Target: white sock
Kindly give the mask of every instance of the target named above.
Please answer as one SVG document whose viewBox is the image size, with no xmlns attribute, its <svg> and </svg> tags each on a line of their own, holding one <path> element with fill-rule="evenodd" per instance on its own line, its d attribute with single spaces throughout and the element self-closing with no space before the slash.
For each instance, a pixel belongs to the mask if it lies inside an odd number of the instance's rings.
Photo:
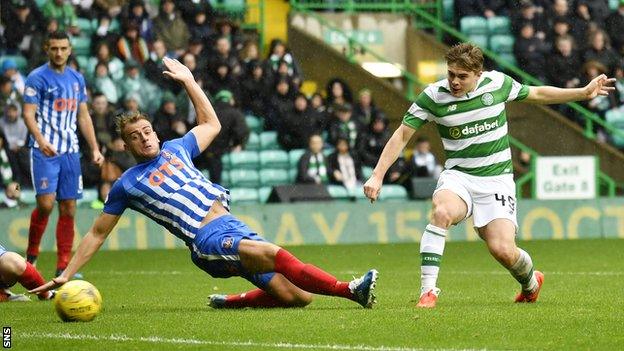
<svg viewBox="0 0 624 351">
<path fill-rule="evenodd" d="M 439 268 L 444 250 L 446 234 L 447 230 L 442 228 L 437 227 L 431 224 L 428 224 L 425 229 L 420 242 L 421 264 L 421 294 L 425 293 L 431 289 L 435 289 L 439 271 Z"/>
<path fill-rule="evenodd" d="M 521 249 L 518 249 L 520 254 L 518 260 L 514 264 L 509 270 L 511 274 L 521 285 L 523 291 L 528 292 L 533 292 L 538 286 L 538 284 L 534 274 L 532 259 L 527 252 Z"/>
</svg>

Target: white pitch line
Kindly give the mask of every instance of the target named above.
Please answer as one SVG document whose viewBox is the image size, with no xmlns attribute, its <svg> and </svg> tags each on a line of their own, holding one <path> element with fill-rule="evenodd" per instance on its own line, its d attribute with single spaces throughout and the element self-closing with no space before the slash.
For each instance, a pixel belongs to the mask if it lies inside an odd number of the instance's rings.
<svg viewBox="0 0 624 351">
<path fill-rule="evenodd" d="M 596 276 L 624 276 L 624 272 L 612 271 L 593 271 L 585 272 L 581 271 L 577 272 L 571 271 L 541 271 L 547 275 L 563 275 Z M 441 269 L 440 274 L 447 275 L 509 275 L 509 272 L 503 270 L 497 271 L 466 271 L 448 270 Z M 341 271 L 336 273 L 343 275 L 359 275 L 363 272 L 353 271 L 348 270 L 346 271 Z M 419 271 L 417 268 L 415 272 Z"/>
<path fill-rule="evenodd" d="M 248 341 L 215 341 L 195 339 L 179 338 L 165 338 L 156 336 L 140 337 L 132 337 L 124 335 L 115 334 L 107 336 L 63 333 L 58 334 L 50 333 L 18 333 L 15 338 L 48 339 L 79 340 L 108 341 L 123 342 L 142 342 L 163 344 L 194 345 L 224 346 L 239 347 L 250 347 L 255 348 L 259 347 L 277 349 L 303 349 L 326 350 L 368 351 L 423 351 L 429 349 L 401 347 L 391 347 L 381 346 L 377 347 L 362 345 L 318 344 L 312 344 L 290 343 L 283 342 L 277 343 L 271 343 Z M 484 350 L 486 349 L 430 349 L 428 350 L 455 351 Z"/>
<path fill-rule="evenodd" d="M 151 271 L 141 270 L 137 271 L 133 270 L 110 270 L 106 271 L 96 270 L 88 271 L 89 274 L 112 275 L 181 275 L 189 272 L 175 271 Z"/>
</svg>

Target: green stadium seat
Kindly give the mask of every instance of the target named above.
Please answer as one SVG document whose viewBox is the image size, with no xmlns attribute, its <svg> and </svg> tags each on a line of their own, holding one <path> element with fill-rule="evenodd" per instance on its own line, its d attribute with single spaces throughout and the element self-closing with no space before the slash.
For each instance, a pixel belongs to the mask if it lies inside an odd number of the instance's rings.
<svg viewBox="0 0 624 351">
<path fill-rule="evenodd" d="M 290 183 L 289 180 L 289 175 L 287 170 L 281 169 L 263 169 L 259 171 L 260 177 L 260 182 L 261 186 L 273 186 L 282 185 Z"/>
<path fill-rule="evenodd" d="M 606 122 L 611 124 L 617 129 L 622 132 L 624 132 L 624 105 L 616 108 L 611 109 L 606 112 L 605 115 Z M 612 136 L 612 141 L 616 146 L 621 148 L 624 147 L 624 137 L 618 135 L 615 132 Z"/>
<path fill-rule="evenodd" d="M 306 151 L 305 149 L 294 149 L 289 151 L 289 161 L 291 169 L 292 167 L 296 168 L 301 157 Z"/>
<path fill-rule="evenodd" d="M 497 34 L 499 35 L 492 35 L 489 40 L 489 48 L 496 53 L 512 53 L 514 45 L 515 39 L 512 35 Z"/>
<path fill-rule="evenodd" d="M 505 16 L 496 16 L 494 17 L 488 18 L 487 22 L 489 33 L 490 35 L 499 34 L 511 34 L 511 25 L 509 17 Z"/>
<path fill-rule="evenodd" d="M 609 6 L 610 10 L 614 11 L 618 9 L 619 3 L 622 1 L 620 0 L 609 0 Z"/>
<path fill-rule="evenodd" d="M 232 170 L 243 169 L 250 169 L 257 170 L 259 167 L 259 157 L 257 151 L 242 151 L 230 153 L 230 166 Z"/>
<path fill-rule="evenodd" d="M 251 131 L 257 133 L 261 133 L 263 130 L 263 121 L 261 118 L 250 115 L 247 115 L 245 118 L 246 124 Z"/>
<path fill-rule="evenodd" d="M 230 194 L 232 203 L 237 204 L 256 204 L 259 202 L 259 198 L 258 191 L 253 188 L 230 188 Z"/>
<path fill-rule="evenodd" d="M 25 73 L 28 67 L 28 63 L 25 57 L 24 57 L 20 55 L 3 55 L 1 56 L 0 57 L 0 66 L 1 66 L 3 62 L 9 59 L 11 59 L 16 63 L 18 71 Z M 3 110 L 2 113 L 4 112 Z"/>
<path fill-rule="evenodd" d="M 443 16 L 443 21 L 448 24 L 453 24 L 454 22 L 454 0 L 442 0 Z"/>
<path fill-rule="evenodd" d="M 230 180 L 229 171 L 222 171 L 221 174 L 221 180 L 220 185 L 227 186 L 229 186 L 230 182 Z"/>
<path fill-rule="evenodd" d="M 255 170 L 243 169 L 234 169 L 230 171 L 230 185 L 233 187 L 246 187 L 255 188 L 260 185 L 259 173 Z"/>
<path fill-rule="evenodd" d="M 77 26 L 80 30 L 80 34 L 84 36 L 89 36 L 94 32 L 94 28 L 92 22 L 92 20 L 86 18 L 82 18 L 80 17 L 78 18 L 77 19 Z"/>
<path fill-rule="evenodd" d="M 45 4 L 48 0 L 37 0 L 35 1 L 38 8 L 41 9 Z"/>
<path fill-rule="evenodd" d="M 30 189 L 22 189 L 21 192 L 21 198 L 20 196 L 21 201 L 28 205 L 31 205 L 36 204 L 36 194 L 34 190 Z"/>
<path fill-rule="evenodd" d="M 295 183 L 297 177 L 298 171 L 299 170 L 295 167 L 288 170 L 289 178 L 289 182 L 291 183 Z"/>
<path fill-rule="evenodd" d="M 277 132 L 273 131 L 265 131 L 260 134 L 260 140 L 261 150 L 279 150 L 280 146 L 277 139 Z"/>
<path fill-rule="evenodd" d="M 471 35 L 488 35 L 488 25 L 487 21 L 485 17 L 475 16 L 467 16 L 460 19 L 460 31 L 465 34 L 470 36 Z"/>
<path fill-rule="evenodd" d="M 350 200 L 352 196 L 350 195 L 348 190 L 343 186 L 341 185 L 337 185 L 331 184 L 326 186 L 328 192 L 332 198 L 332 199 L 346 201 Z"/>
<path fill-rule="evenodd" d="M 289 156 L 287 152 L 280 150 L 264 150 L 259 153 L 260 164 L 260 168 L 288 169 L 289 165 Z"/>
<path fill-rule="evenodd" d="M 363 166 L 362 169 L 362 173 L 365 180 L 369 179 L 372 175 L 373 173 L 373 168 L 371 167 Z"/>
<path fill-rule="evenodd" d="M 222 169 L 225 171 L 227 171 L 231 169 L 231 158 L 229 153 L 225 153 L 221 158 L 222 164 Z"/>
<path fill-rule="evenodd" d="M 408 195 L 406 189 L 400 185 L 388 184 L 383 186 L 379 198 L 380 201 L 402 201 L 408 199 Z"/>
<path fill-rule="evenodd" d="M 249 151 L 259 151 L 260 149 L 260 138 L 258 134 L 254 132 L 249 133 L 249 137 L 245 146 L 245 149 Z"/>
<path fill-rule="evenodd" d="M 503 53 L 499 54 L 499 56 L 501 59 L 511 64 L 516 65 L 517 65 L 517 62 L 514 54 L 510 53 Z"/>
<path fill-rule="evenodd" d="M 260 203 L 267 203 L 272 190 L 272 187 L 262 187 L 258 189 L 258 191 L 259 199 Z"/>
<path fill-rule="evenodd" d="M 76 37 L 72 37 L 71 41 L 72 43 L 72 50 L 73 54 L 78 55 L 89 55 L 91 50 L 91 38 L 89 37 L 85 37 L 80 36 Z"/>
<path fill-rule="evenodd" d="M 483 49 L 487 49 L 488 47 L 488 36 L 486 35 L 479 35 L 475 34 L 473 35 L 468 35 L 468 37 L 469 41 L 481 48 Z"/>
</svg>

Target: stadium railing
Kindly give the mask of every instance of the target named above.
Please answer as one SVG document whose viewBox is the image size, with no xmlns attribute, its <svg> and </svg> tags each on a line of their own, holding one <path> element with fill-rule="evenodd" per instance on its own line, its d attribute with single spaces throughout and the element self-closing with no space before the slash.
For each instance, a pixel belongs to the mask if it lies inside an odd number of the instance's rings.
<svg viewBox="0 0 624 351">
<path fill-rule="evenodd" d="M 314 18 L 321 26 L 333 31 L 339 35 L 344 37 L 348 46 L 344 56 L 352 63 L 357 63 L 356 56 L 360 52 L 365 52 L 370 55 L 381 61 L 391 63 L 391 61 L 372 50 L 368 46 L 334 25 L 324 18 L 311 10 L 317 6 L 329 6 L 310 1 L 314 6 L 308 6 L 306 1 L 305 6 L 301 6 L 302 1 L 291 1 L 291 6 L 295 11 Z M 415 88 L 424 88 L 425 84 L 421 81 L 413 74 L 398 66 L 401 72 L 401 76 L 407 83 L 407 88 L 405 92 L 405 98 L 411 101 L 415 100 Z M 616 192 L 616 183 L 610 176 L 599 170 L 597 171 L 600 187 L 605 189 L 604 194 L 609 197 L 615 196 Z M 533 180 L 535 176 L 535 168 L 533 162 L 531 167 L 527 173 L 518 178 L 517 183 L 517 197 L 521 199 L 523 186 Z M 525 145 L 510 135 L 509 139 L 512 146 L 530 154 L 533 160 L 539 155 L 536 151 Z M 536 79 L 528 75 L 518 68 L 505 62 L 506 65 L 514 68 L 528 78 L 539 83 Z M 447 30 L 453 31 L 461 37 L 467 38 L 452 28 L 445 25 Z M 404 4 L 403 9 L 409 8 L 414 9 L 410 4 L 400 3 Z M 533 186 L 531 188 L 531 196 L 535 197 L 535 190 Z M 333 4 L 333 8 L 339 7 L 345 3 Z M 494 53 L 487 50 L 491 56 L 496 56 Z M 358 2 L 357 5 L 363 5 Z M 354 8 L 360 8 L 355 5 Z M 589 118 L 596 118 L 592 116 Z"/>
</svg>

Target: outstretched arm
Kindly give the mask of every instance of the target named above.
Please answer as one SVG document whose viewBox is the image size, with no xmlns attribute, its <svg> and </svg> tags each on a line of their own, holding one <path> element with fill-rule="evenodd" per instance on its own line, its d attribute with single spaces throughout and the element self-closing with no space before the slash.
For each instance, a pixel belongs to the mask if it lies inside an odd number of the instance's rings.
<svg viewBox="0 0 624 351">
<path fill-rule="evenodd" d="M 529 92 L 525 101 L 538 104 L 556 104 L 577 101 L 589 100 L 597 96 L 607 96 L 609 92 L 615 90 L 615 88 L 607 85 L 613 84 L 616 80 L 613 78 L 608 78 L 603 74 L 595 78 L 584 87 L 580 88 L 560 88 L 549 86 L 533 86 L 529 87 Z"/>
<path fill-rule="evenodd" d="M 65 283 L 85 264 L 90 260 L 95 252 L 97 252 L 118 221 L 121 216 L 102 213 L 96 220 L 89 231 L 81 241 L 79 246 L 69 263 L 67 267 L 60 276 L 54 278 L 49 282 L 35 289 L 29 291 L 29 293 L 39 293 L 47 290 L 52 289 Z"/>
<path fill-rule="evenodd" d="M 193 104 L 197 115 L 197 126 L 190 131 L 195 135 L 200 152 L 205 150 L 219 133 L 221 129 L 221 125 L 209 100 L 195 80 L 189 69 L 177 60 L 165 57 L 163 61 L 168 70 L 163 72 L 167 76 L 177 81 L 183 85 Z"/>
<path fill-rule="evenodd" d="M 394 163 L 415 132 L 416 130 L 404 124 L 401 124 L 394 133 L 384 148 L 377 164 L 370 179 L 364 184 L 364 193 L 373 203 L 379 195 L 385 174 L 393 163 Z"/>
</svg>

